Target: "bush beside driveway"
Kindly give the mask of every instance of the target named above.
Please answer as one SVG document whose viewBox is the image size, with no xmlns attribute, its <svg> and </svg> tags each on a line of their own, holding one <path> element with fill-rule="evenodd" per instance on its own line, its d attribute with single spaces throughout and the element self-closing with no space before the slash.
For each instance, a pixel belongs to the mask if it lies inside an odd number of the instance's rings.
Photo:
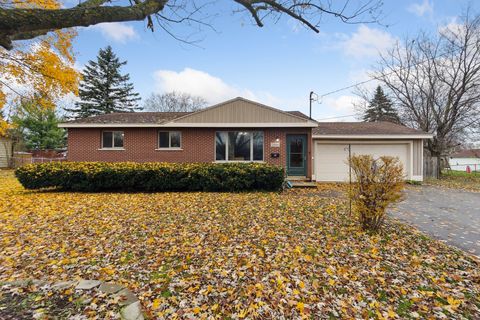
<svg viewBox="0 0 480 320">
<path fill-rule="evenodd" d="M 480 275 L 477 263 L 461 252 L 429 238 L 400 223 L 389 220 L 382 234 L 370 235 L 361 231 L 356 221 L 348 216 L 346 199 L 330 197 L 327 190 L 292 190 L 285 193 L 267 192 L 233 193 L 81 193 L 25 191 L 9 172 L 0 172 L 0 281 L 34 278 L 55 282 L 80 278 L 115 282 L 128 287 L 140 299 L 147 317 L 154 318 L 286 318 L 439 318 L 473 318 L 480 313 Z"/>
</svg>

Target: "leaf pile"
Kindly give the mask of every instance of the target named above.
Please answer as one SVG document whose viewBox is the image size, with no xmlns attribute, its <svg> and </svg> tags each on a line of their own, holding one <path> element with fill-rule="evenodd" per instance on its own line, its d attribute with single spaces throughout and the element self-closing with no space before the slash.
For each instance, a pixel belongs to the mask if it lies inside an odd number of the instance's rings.
<svg viewBox="0 0 480 320">
<path fill-rule="evenodd" d="M 276 193 L 122 193 L 99 193 L 95 194 L 25 191 L 9 173 L 0 176 L 0 281 L 33 278 L 58 282 L 75 278 L 108 280 L 128 286 L 140 298 L 148 317 L 156 319 L 234 319 L 369 318 L 388 319 L 428 318 L 476 318 L 480 313 L 480 279 L 479 266 L 463 253 L 424 236 L 399 223 L 388 220 L 384 234 L 372 235 L 362 232 L 356 222 L 347 215 L 345 200 L 313 195 L 311 191 Z"/>
</svg>

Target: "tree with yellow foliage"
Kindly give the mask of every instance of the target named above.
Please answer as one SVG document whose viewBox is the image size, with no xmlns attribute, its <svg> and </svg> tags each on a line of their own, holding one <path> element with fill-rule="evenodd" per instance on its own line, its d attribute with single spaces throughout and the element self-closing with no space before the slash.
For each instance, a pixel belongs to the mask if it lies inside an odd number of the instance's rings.
<svg viewBox="0 0 480 320">
<path fill-rule="evenodd" d="M 19 43 L 10 51 L 0 47 L 0 110 L 4 110 L 3 115 L 0 115 L 0 136 L 7 134 L 8 125 L 5 117 L 14 113 L 15 106 L 19 104 L 20 99 L 35 99 L 37 104 L 43 108 L 54 110 L 57 99 L 69 93 L 77 94 L 80 75 L 74 67 L 75 58 L 72 48 L 72 41 L 76 34 L 74 29 L 54 31 L 30 41 Z M 44 9 L 53 10 L 61 8 L 61 3 L 55 0 L 20 0 L 9 3 L 0 1 L 0 10 L 8 9 Z"/>
</svg>

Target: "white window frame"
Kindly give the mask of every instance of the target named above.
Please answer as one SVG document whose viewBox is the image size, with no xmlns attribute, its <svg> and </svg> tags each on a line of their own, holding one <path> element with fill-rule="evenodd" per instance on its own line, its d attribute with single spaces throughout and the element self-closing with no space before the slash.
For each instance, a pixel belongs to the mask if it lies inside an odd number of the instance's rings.
<svg viewBox="0 0 480 320">
<path fill-rule="evenodd" d="M 155 150 L 182 150 L 183 145 L 182 136 L 182 132 L 180 131 L 171 131 L 159 130 L 157 136 L 157 149 Z M 180 137 L 180 147 L 172 147 L 171 144 L 171 134 L 174 133 L 178 133 Z M 160 147 L 160 133 L 168 133 L 168 142 L 169 146 L 167 147 Z"/>
<path fill-rule="evenodd" d="M 227 131 L 217 131 L 215 132 L 214 143 L 214 156 L 215 162 L 264 162 L 265 156 L 265 136 L 264 131 L 256 130 L 252 131 L 244 130 L 229 130 Z M 229 138 L 228 133 L 230 133 L 231 132 L 248 132 L 250 136 L 250 159 L 252 159 L 252 160 L 230 160 L 228 159 L 229 153 L 229 142 L 228 144 Z M 225 160 L 217 160 L 216 157 L 216 150 L 217 146 L 216 141 L 216 137 L 217 133 L 225 133 L 227 138 L 225 142 L 226 143 L 225 148 Z M 253 136 L 254 133 L 262 133 L 263 138 L 262 149 L 262 159 L 260 160 L 253 160 L 253 145 L 254 147 Z"/>
<path fill-rule="evenodd" d="M 124 145 L 125 147 L 125 134 L 123 130 L 103 130 L 101 136 L 101 150 L 125 150 Z M 106 147 L 103 145 L 104 141 L 104 133 L 106 133 L 107 132 L 111 132 L 112 134 L 112 147 Z M 122 134 L 123 144 L 122 142 L 123 146 L 121 147 L 115 147 L 115 134 L 116 132 L 120 132 Z"/>
</svg>

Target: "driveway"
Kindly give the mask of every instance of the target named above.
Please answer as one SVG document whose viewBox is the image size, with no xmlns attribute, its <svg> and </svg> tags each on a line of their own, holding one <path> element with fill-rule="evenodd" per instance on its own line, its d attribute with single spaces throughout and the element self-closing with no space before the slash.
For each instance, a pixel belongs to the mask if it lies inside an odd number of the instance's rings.
<svg viewBox="0 0 480 320">
<path fill-rule="evenodd" d="M 414 225 L 426 233 L 447 243 L 480 257 L 480 193 L 469 192 L 460 190 L 451 189 L 428 186 L 410 187 L 406 192 L 406 199 L 390 211 L 390 215 Z"/>
</svg>

